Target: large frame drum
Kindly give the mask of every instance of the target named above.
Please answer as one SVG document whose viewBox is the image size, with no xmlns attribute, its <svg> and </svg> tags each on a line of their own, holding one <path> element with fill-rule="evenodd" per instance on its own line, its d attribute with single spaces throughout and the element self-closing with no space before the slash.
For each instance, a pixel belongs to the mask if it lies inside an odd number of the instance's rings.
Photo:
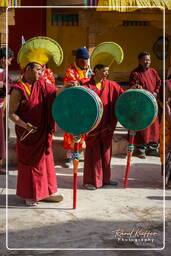
<svg viewBox="0 0 171 256">
<path fill-rule="evenodd" d="M 130 89 L 122 94 L 118 99 L 115 106 L 115 113 L 118 120 L 123 126 L 129 130 L 135 131 L 139 131 L 144 129 L 151 125 L 156 118 L 158 113 L 158 109 L 157 102 L 153 94 L 143 89 Z"/>
<path fill-rule="evenodd" d="M 54 101 L 52 107 L 52 114 L 54 119 L 60 128 L 64 131 L 74 135 L 78 135 L 85 134 L 90 131 L 94 129 L 98 125 L 101 120 L 103 113 L 103 105 L 100 99 L 96 93 L 90 89 L 80 86 L 76 86 L 78 87 L 73 87 L 66 89 L 59 94 Z"/>
<path fill-rule="evenodd" d="M 116 103 L 115 109 L 115 113 L 118 120 L 123 126 L 129 130 L 130 130 L 130 132 L 127 156 L 127 163 L 125 176 L 124 187 L 126 188 L 128 185 L 128 176 L 130 168 L 131 163 L 131 159 L 132 153 L 134 149 L 134 137 L 137 131 L 143 130 L 149 126 L 154 122 L 156 118 L 158 113 L 158 109 L 157 102 L 154 96 L 149 92 L 143 89 L 130 89 L 122 94 L 118 99 Z"/>
</svg>

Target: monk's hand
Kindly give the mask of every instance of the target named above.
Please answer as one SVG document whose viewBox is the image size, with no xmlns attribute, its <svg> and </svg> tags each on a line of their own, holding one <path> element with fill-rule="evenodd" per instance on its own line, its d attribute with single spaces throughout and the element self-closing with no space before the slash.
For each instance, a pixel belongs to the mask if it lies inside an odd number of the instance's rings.
<svg viewBox="0 0 171 256">
<path fill-rule="evenodd" d="M 142 89 L 142 86 L 138 84 L 136 84 L 132 86 L 131 89 Z"/>
<path fill-rule="evenodd" d="M 63 91 L 68 88 L 79 86 L 80 86 L 80 83 L 76 81 L 72 81 L 74 82 L 70 82 L 64 85 L 64 86 L 57 90 L 56 95 L 56 96 Z"/>
<path fill-rule="evenodd" d="M 80 86 L 80 83 L 77 81 L 72 81 L 64 85 L 65 90 L 66 89 L 72 87 Z"/>
<path fill-rule="evenodd" d="M 27 130 L 31 133 L 35 133 L 36 132 L 38 128 L 37 127 L 32 125 L 33 124 L 27 123 L 26 124 L 26 130 Z"/>
</svg>

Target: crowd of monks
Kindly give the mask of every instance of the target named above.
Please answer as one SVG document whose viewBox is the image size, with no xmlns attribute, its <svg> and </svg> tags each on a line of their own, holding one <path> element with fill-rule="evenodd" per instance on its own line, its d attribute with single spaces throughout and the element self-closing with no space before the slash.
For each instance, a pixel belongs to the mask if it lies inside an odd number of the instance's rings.
<svg viewBox="0 0 171 256">
<path fill-rule="evenodd" d="M 110 165 L 112 152 L 112 139 L 117 123 L 117 119 L 113 112 L 116 101 L 123 92 L 122 87 L 115 81 L 108 80 L 109 70 L 109 66 L 99 63 L 91 71 L 89 65 L 89 55 L 88 51 L 85 47 L 81 47 L 76 51 L 75 62 L 67 67 L 64 79 L 64 87 L 57 90 L 52 72 L 48 71 L 42 63 L 38 61 L 28 61 L 23 69 L 21 78 L 15 84 L 11 84 L 9 79 L 10 88 L 8 88 L 10 96 L 9 109 L 9 118 L 15 123 L 17 139 L 16 144 L 16 150 L 18 158 L 18 168 L 17 195 L 24 200 L 27 206 L 36 206 L 40 200 L 54 201 L 59 202 L 64 198 L 58 191 L 54 166 L 52 147 L 52 135 L 55 128 L 54 121 L 51 115 L 51 106 L 53 101 L 58 93 L 67 88 L 73 86 L 75 82 L 94 91 L 100 98 L 104 107 L 104 111 L 102 119 L 99 125 L 91 132 L 87 135 L 82 135 L 79 150 L 85 150 L 84 158 L 83 185 L 85 189 L 94 190 L 107 185 L 112 186 L 116 186 L 117 182 L 111 180 L 111 169 Z M 158 73 L 155 69 L 150 67 L 151 63 L 151 55 L 147 52 L 141 52 L 138 56 L 138 66 L 130 73 L 129 82 L 129 88 L 138 88 L 148 90 L 160 103 L 160 107 L 162 110 L 163 92 L 163 88 L 161 79 Z M 135 138 L 135 148 L 133 155 L 140 158 L 145 159 L 147 155 L 159 157 L 159 152 L 161 152 L 161 160 L 163 164 L 162 146 L 158 146 L 163 142 L 162 129 L 163 116 L 159 117 L 148 127 L 142 131 L 137 132 Z M 3 166 L 5 143 L 4 111 L 6 91 L 6 74 L 5 76 L 6 63 L 10 64 L 13 58 L 13 54 L 10 48 L 8 56 L 6 56 L 6 49 L 1 49 L 0 62 L 0 168 L 0 174 L 6 173 Z M 166 85 L 167 89 L 166 110 L 166 152 L 169 152 L 171 141 L 171 113 L 170 109 L 171 103 L 171 72 L 167 75 Z M 71 164 L 73 149 L 72 135 L 64 132 L 64 148 L 67 149 L 67 163 Z M 171 184 L 170 173 L 167 182 L 168 188 Z M 160 143 L 160 128 L 161 130 L 161 143 Z M 8 58 L 8 62 L 4 61 Z"/>
</svg>

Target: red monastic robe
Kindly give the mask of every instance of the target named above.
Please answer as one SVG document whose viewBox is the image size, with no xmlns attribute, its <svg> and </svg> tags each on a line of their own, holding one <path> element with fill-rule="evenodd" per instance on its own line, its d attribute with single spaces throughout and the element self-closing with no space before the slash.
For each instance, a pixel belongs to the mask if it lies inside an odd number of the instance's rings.
<svg viewBox="0 0 171 256">
<path fill-rule="evenodd" d="M 152 68 L 150 68 L 145 71 L 143 70 L 141 66 L 140 66 L 135 69 L 135 70 L 131 72 L 129 82 L 130 87 L 136 84 L 138 84 L 142 86 L 143 88 L 144 89 L 152 93 L 154 92 L 159 93 L 159 91 L 161 84 L 161 80 L 156 70 Z M 159 139 L 159 123 L 158 116 L 155 121 L 150 126 L 145 129 L 141 131 L 136 132 L 135 139 L 135 144 L 139 145 L 140 144 L 147 144 L 150 142 L 154 142 L 158 143 Z"/>
<path fill-rule="evenodd" d="M 165 148 L 166 156 L 171 143 L 171 122 L 167 114 L 165 116 Z M 164 116 L 162 115 L 160 126 L 160 158 L 162 163 L 164 162 L 164 158 L 163 145 L 164 138 L 163 129 Z M 170 79 L 166 79 L 166 86 L 170 92 L 171 94 L 171 77 Z M 163 95 L 162 96 L 163 98 Z"/>
<path fill-rule="evenodd" d="M 118 98 L 123 92 L 120 86 L 115 82 L 108 80 L 104 79 L 102 82 L 102 86 L 100 90 L 96 87 L 93 77 L 90 81 L 84 84 L 85 87 L 88 87 L 97 93 L 99 97 L 100 97 L 104 107 L 104 111 L 102 119 L 98 126 L 91 132 L 86 136 L 86 147 L 85 152 L 84 167 L 83 184 L 91 184 L 97 187 L 101 187 L 105 183 L 110 183 L 111 170 L 110 166 L 112 150 L 112 142 L 113 132 L 115 129 L 117 122 L 116 117 L 114 113 L 115 103 Z"/>
<path fill-rule="evenodd" d="M 3 70 L 3 68 L 0 72 L 0 81 L 3 82 L 3 86 L 4 87 L 0 88 L 0 159 L 4 158 L 5 156 L 5 111 L 4 113 L 5 105 L 5 101 L 4 101 L 6 94 L 6 70 Z M 9 89 L 11 85 L 11 81 L 8 77 L 8 85 Z"/>
<path fill-rule="evenodd" d="M 45 81 L 42 79 L 33 84 L 30 96 L 29 96 L 25 87 L 20 81 L 12 87 L 19 89 L 22 94 L 22 101 L 18 109 L 16 114 L 24 121 L 30 123 L 38 128 L 36 132 L 27 136 L 23 141 L 19 141 L 21 137 L 26 130 L 16 125 L 17 142 L 16 147 L 18 158 L 18 170 L 17 191 L 17 195 L 25 199 L 31 199 L 40 200 L 45 198 L 57 191 L 57 183 L 56 176 L 54 168 L 54 163 L 52 149 L 52 134 L 54 127 L 54 122 L 51 115 L 51 105 L 56 95 L 56 89 L 52 86 L 50 84 L 46 84 Z M 24 84 L 27 86 L 27 83 Z"/>
<path fill-rule="evenodd" d="M 4 158 L 5 156 L 5 132 L 4 127 L 3 112 L 3 107 L 4 99 L 2 98 L 0 98 L 0 159 Z"/>
</svg>

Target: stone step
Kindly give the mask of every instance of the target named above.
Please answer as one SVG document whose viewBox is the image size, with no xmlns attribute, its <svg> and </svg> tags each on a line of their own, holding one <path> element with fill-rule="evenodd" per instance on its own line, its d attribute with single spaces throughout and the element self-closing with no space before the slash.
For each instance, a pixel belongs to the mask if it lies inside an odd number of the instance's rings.
<svg viewBox="0 0 171 256">
<path fill-rule="evenodd" d="M 113 135 L 112 146 L 112 154 L 115 155 L 119 155 L 126 154 L 127 150 L 128 141 L 127 140 L 127 136 L 123 134 L 115 134 Z M 53 136 L 53 146 L 54 160 L 56 164 L 60 162 L 62 162 L 66 160 L 66 151 L 63 147 L 63 136 L 62 134 L 58 134 L 58 136 Z M 13 167 L 17 166 L 17 158 L 15 150 L 16 137 L 10 137 L 8 145 L 8 165 Z M 82 159 L 83 157 L 83 152 L 81 155 Z"/>
<path fill-rule="evenodd" d="M 112 145 L 112 154 L 115 155 L 119 155 L 126 154 L 127 150 L 128 141 L 127 140 L 127 132 L 125 128 L 123 128 L 118 122 L 115 132 L 113 136 Z M 54 133 L 53 140 L 53 145 L 52 143 L 53 148 L 54 158 L 55 164 L 62 162 L 66 160 L 66 151 L 68 151 L 63 148 L 63 133 L 64 133 L 58 126 L 57 128 L 57 132 Z M 9 120 L 10 134 L 8 145 L 8 165 L 12 167 L 16 167 L 17 165 L 17 159 L 15 149 L 16 138 L 15 131 L 13 123 Z M 82 160 L 84 155 L 82 152 L 81 156 Z"/>
</svg>

